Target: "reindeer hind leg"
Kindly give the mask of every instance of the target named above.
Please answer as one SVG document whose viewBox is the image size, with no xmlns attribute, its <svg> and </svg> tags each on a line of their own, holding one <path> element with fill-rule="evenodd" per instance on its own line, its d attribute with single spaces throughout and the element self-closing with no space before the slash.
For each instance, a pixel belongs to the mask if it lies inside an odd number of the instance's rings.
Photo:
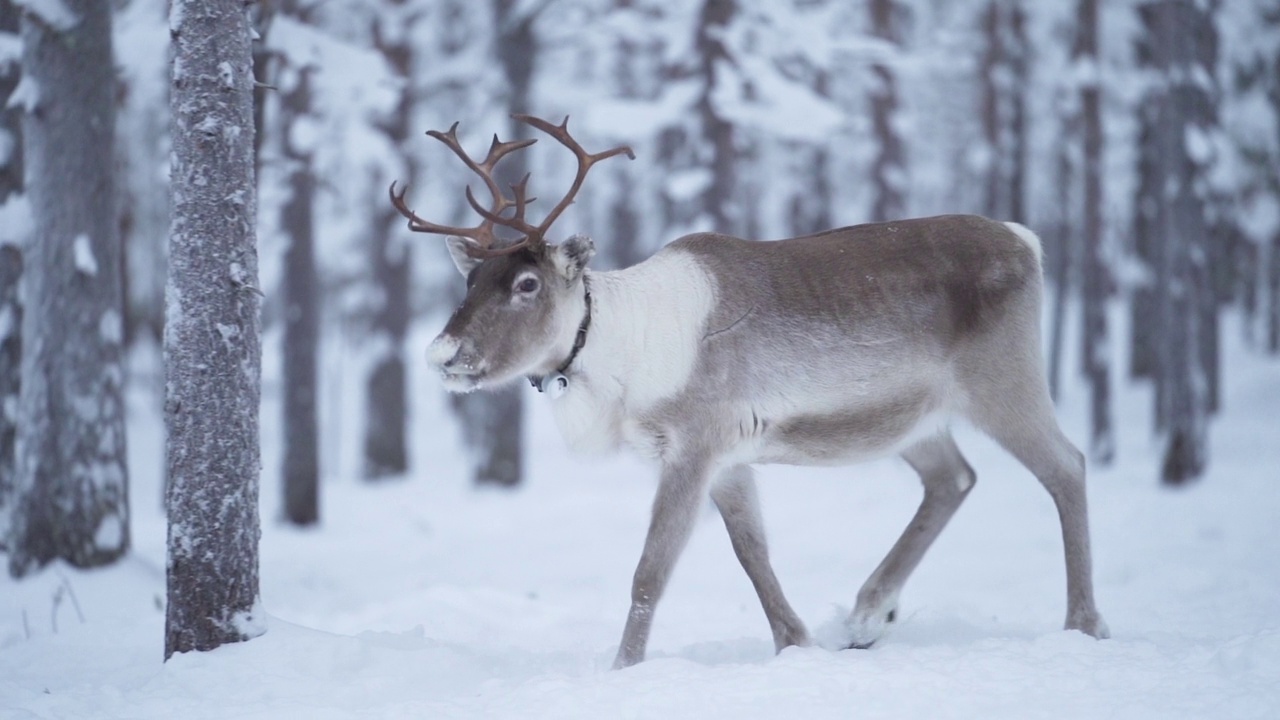
<svg viewBox="0 0 1280 720">
<path fill-rule="evenodd" d="M 896 620 L 898 595 L 907 580 L 976 482 L 976 475 L 961 453 L 948 432 L 920 442 L 908 448 L 901 455 L 919 474 L 924 486 L 924 495 L 918 510 L 888 554 L 866 581 L 858 593 L 856 606 L 848 620 L 849 648 L 868 648 L 882 637 L 888 625 Z"/>
</svg>

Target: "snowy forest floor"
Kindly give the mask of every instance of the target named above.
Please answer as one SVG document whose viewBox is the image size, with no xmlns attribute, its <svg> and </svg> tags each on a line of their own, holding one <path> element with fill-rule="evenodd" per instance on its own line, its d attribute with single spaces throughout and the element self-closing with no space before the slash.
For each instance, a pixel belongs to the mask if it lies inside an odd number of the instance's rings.
<svg viewBox="0 0 1280 720">
<path fill-rule="evenodd" d="M 1234 322 L 1226 330 L 1225 413 L 1213 422 L 1210 473 L 1198 484 L 1175 492 L 1158 487 L 1158 447 L 1150 433 L 1148 388 L 1122 383 L 1118 389 L 1119 460 L 1111 469 L 1091 469 L 1090 494 L 1098 602 L 1114 636 L 1103 642 L 1060 629 L 1065 609 L 1064 566 L 1056 514 L 1048 495 L 1021 466 L 977 433 L 962 428 L 957 438 L 979 475 L 979 485 L 907 585 L 896 629 L 871 651 L 837 651 L 820 646 L 913 512 L 922 492 L 910 468 L 896 459 L 843 469 L 764 467 L 758 475 L 775 567 L 791 601 L 821 644 L 774 654 L 766 622 L 717 516 L 708 505 L 659 609 L 647 662 L 623 672 L 609 671 L 628 604 L 630 578 L 645 532 L 654 482 L 650 468 L 627 460 L 584 461 L 567 456 L 541 397 L 529 396 L 529 477 L 518 492 L 472 490 L 437 383 L 415 378 L 414 476 L 371 486 L 342 473 L 325 479 L 320 528 L 296 530 L 279 522 L 277 410 L 268 372 L 264 425 L 261 580 L 269 631 L 260 639 L 162 662 L 165 524 L 160 509 L 161 430 L 154 383 L 136 382 L 130 397 L 134 552 L 114 568 L 85 572 L 57 564 L 22 582 L 0 579 L 0 718 L 733 718 L 1280 718 L 1280 369 L 1241 348 Z M 1072 381 L 1060 415 L 1073 440 L 1084 439 L 1084 393 Z M 135 363 L 136 377 L 159 372 L 153 360 Z M 424 338 L 410 345 L 416 374 Z"/>
</svg>

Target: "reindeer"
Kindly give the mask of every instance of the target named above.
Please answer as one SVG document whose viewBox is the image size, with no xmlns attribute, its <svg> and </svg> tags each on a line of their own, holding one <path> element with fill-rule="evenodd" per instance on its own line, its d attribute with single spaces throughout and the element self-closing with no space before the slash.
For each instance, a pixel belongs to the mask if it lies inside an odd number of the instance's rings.
<svg viewBox="0 0 1280 720">
<path fill-rule="evenodd" d="M 1037 235 L 1019 224 L 955 215 L 866 224 L 776 241 L 751 241 L 714 233 L 687 234 L 631 269 L 592 272 L 593 240 L 579 233 L 552 245 L 546 233 L 573 200 L 593 164 L 618 155 L 634 156 L 629 146 L 588 154 L 562 124 L 518 114 L 513 118 L 554 138 L 577 156 L 578 172 L 568 192 L 536 227 L 526 218 L 528 174 L 505 196 L 492 176 L 498 161 L 536 141 L 493 141 L 483 161 L 473 160 L 459 145 L 456 122 L 448 132 L 430 131 L 485 182 L 493 201 L 487 209 L 466 189 L 466 199 L 483 221 L 476 227 L 447 227 L 418 218 L 391 184 L 391 201 L 414 232 L 446 235 L 449 253 L 468 284 L 465 298 L 427 351 L 447 390 L 467 393 L 525 377 L 550 395 L 554 419 L 571 450 L 608 452 L 626 446 L 658 462 L 660 477 L 648 532 L 632 585 L 631 602 L 614 668 L 642 662 L 656 606 L 708 492 L 725 523 L 734 551 L 759 596 L 777 650 L 810 642 L 804 625 L 788 603 L 770 564 L 751 466 L 755 464 L 842 465 L 896 453 L 920 474 L 924 498 L 901 536 L 861 588 L 845 625 L 848 648 L 871 647 L 895 619 L 902 586 L 974 485 L 977 477 L 951 437 L 952 419 L 964 418 L 994 439 L 1034 474 L 1056 503 L 1064 542 L 1067 582 L 1066 627 L 1103 639 L 1110 633 L 1094 604 L 1083 457 L 1057 425 L 1042 366 L 1039 326 L 1042 291 L 1041 247 Z M 520 234 L 515 241 L 497 239 L 498 226 Z"/>
</svg>

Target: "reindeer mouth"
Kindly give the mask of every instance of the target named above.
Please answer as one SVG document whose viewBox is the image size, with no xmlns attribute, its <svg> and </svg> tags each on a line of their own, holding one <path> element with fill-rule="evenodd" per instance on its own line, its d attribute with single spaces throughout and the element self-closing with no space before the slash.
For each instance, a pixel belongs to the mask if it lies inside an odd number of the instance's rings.
<svg viewBox="0 0 1280 720">
<path fill-rule="evenodd" d="M 442 368 L 441 375 L 446 391 L 457 393 L 466 393 L 479 389 L 487 376 L 483 370 L 468 368 Z"/>
</svg>

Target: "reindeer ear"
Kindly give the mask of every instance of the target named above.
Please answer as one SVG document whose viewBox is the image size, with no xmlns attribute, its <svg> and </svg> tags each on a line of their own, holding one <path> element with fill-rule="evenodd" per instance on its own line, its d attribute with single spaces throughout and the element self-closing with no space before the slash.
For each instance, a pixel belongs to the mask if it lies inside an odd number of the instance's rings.
<svg viewBox="0 0 1280 720">
<path fill-rule="evenodd" d="M 467 251 L 470 241 L 464 238 L 456 236 L 449 236 L 446 242 L 449 252 L 455 265 L 461 274 L 465 277 L 469 276 L 470 272 L 482 262 L 482 260 L 470 256 Z"/>
<path fill-rule="evenodd" d="M 573 281 L 580 275 L 595 253 L 594 241 L 589 237 L 581 234 L 575 234 L 559 245 L 550 247 L 553 262 L 558 272 L 568 281 Z"/>
</svg>

